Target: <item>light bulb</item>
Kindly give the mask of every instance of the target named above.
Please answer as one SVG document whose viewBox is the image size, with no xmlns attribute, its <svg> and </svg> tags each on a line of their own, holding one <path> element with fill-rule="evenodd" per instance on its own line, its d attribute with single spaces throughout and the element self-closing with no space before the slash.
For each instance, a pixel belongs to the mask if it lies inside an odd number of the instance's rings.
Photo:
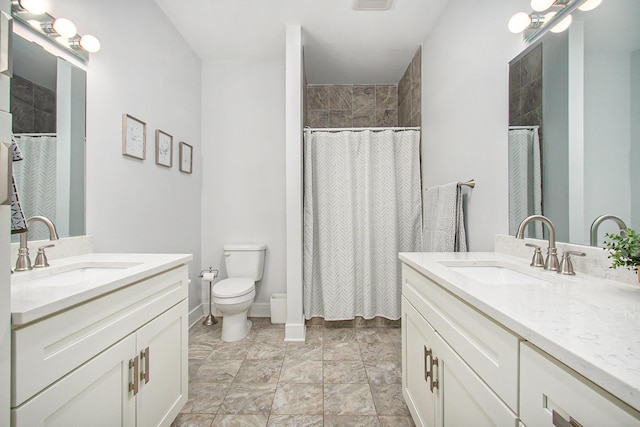
<svg viewBox="0 0 640 427">
<path fill-rule="evenodd" d="M 71 38 L 76 35 L 76 26 L 69 20 L 65 18 L 60 18 L 55 20 L 53 24 L 53 28 L 57 33 L 63 37 L 67 38 Z"/>
<path fill-rule="evenodd" d="M 26 21 L 32 26 L 32 27 L 38 30 L 41 30 L 41 22 L 36 20 L 32 20 L 34 19 Z"/>
<path fill-rule="evenodd" d="M 546 14 L 544 16 L 543 26 L 548 24 L 553 18 L 557 13 L 556 11 L 551 11 L 553 12 L 549 12 Z"/>
<path fill-rule="evenodd" d="M 69 41 L 67 38 L 60 36 L 59 36 L 55 38 L 56 42 L 65 46 L 69 47 Z"/>
<path fill-rule="evenodd" d="M 519 12 L 512 16 L 509 21 L 508 24 L 509 31 L 513 33 L 519 33 L 525 30 L 529 26 L 531 22 L 531 18 L 527 13 L 523 12 Z"/>
<path fill-rule="evenodd" d="M 94 53 L 99 51 L 101 46 L 100 47 L 100 43 L 98 39 L 92 35 L 85 35 L 80 38 L 80 46 L 87 51 L 91 53 Z"/>
<path fill-rule="evenodd" d="M 535 11 L 539 12 L 544 11 L 550 8 L 555 2 L 555 0 L 531 0 L 531 8 Z"/>
<path fill-rule="evenodd" d="M 19 0 L 19 5 L 30 13 L 37 15 L 44 14 L 46 11 L 46 6 L 44 0 Z"/>
<path fill-rule="evenodd" d="M 572 15 L 568 15 L 568 16 L 561 20 L 561 21 L 549 30 L 554 33 L 559 33 L 564 31 L 568 29 L 572 22 Z"/>
<path fill-rule="evenodd" d="M 578 7 L 579 10 L 584 11 L 589 11 L 594 9 L 599 6 L 602 2 L 604 0 L 587 0 L 587 1 L 582 4 L 582 5 Z"/>
</svg>

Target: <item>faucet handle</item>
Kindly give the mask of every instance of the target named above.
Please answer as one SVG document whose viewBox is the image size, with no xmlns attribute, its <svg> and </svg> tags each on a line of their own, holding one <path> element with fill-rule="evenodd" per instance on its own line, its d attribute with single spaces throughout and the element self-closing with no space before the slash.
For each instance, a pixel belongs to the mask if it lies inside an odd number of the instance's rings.
<svg viewBox="0 0 640 427">
<path fill-rule="evenodd" d="M 530 266 L 537 267 L 544 267 L 544 259 L 542 255 L 540 246 L 530 243 L 526 243 L 525 246 L 535 248 L 534 252 Z"/>
<path fill-rule="evenodd" d="M 54 247 L 56 245 L 54 244 L 50 244 L 39 247 L 38 250 L 36 258 L 34 262 L 33 268 L 38 268 L 49 267 L 49 265 L 47 257 L 45 251 L 46 248 Z"/>
<path fill-rule="evenodd" d="M 570 257 L 572 255 L 584 257 L 586 253 L 578 251 L 569 251 L 563 251 L 562 259 L 560 264 L 560 268 L 558 271 L 559 274 L 568 275 L 576 275 Z"/>
</svg>

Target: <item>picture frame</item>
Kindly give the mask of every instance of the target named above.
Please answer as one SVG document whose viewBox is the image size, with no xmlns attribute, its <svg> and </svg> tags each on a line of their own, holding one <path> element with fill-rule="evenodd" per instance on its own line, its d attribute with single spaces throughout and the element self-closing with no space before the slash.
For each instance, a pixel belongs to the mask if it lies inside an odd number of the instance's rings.
<svg viewBox="0 0 640 427">
<path fill-rule="evenodd" d="M 156 164 L 166 167 L 171 168 L 172 166 L 173 152 L 173 136 L 157 128 L 155 134 L 156 150 L 155 155 L 155 160 Z"/>
<path fill-rule="evenodd" d="M 179 153 L 180 171 L 191 174 L 192 172 L 193 146 L 184 142 L 180 142 L 179 148 Z"/>
<path fill-rule="evenodd" d="M 123 137 L 122 154 L 124 155 L 142 160 L 145 160 L 146 156 L 146 123 L 126 113 L 123 116 Z"/>
</svg>

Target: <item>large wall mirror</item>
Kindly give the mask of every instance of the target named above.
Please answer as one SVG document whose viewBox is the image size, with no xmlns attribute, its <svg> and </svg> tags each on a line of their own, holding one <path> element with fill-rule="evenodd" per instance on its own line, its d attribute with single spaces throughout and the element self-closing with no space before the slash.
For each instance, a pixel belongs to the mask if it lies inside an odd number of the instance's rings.
<svg viewBox="0 0 640 427">
<path fill-rule="evenodd" d="M 22 207 L 26 218 L 41 215 L 51 219 L 56 225 L 60 238 L 85 234 L 85 136 L 86 104 L 86 72 L 66 60 L 47 51 L 39 44 L 13 33 L 13 75 L 10 86 L 10 108 L 13 118 L 12 133 L 25 160 L 14 162 L 14 174 Z M 29 231 L 28 240 L 48 239 L 48 229 L 36 222 Z M 19 236 L 14 234 L 12 241 L 19 241 Z"/>
<path fill-rule="evenodd" d="M 510 62 L 509 149 L 509 225 L 512 236 L 522 219 L 528 215 L 542 213 L 554 223 L 559 241 L 589 245 L 591 224 L 599 215 L 610 214 L 618 216 L 630 227 L 637 229 L 640 216 L 640 92 L 640 0 L 604 0 L 600 6 L 588 12 L 574 11 L 572 23 L 568 31 L 558 34 L 548 33 Z M 597 243 L 601 247 L 604 233 L 619 231 L 618 225 L 607 220 L 600 226 Z M 530 237 L 542 237 L 542 230 L 539 224 L 537 229 L 532 227 L 527 231 Z"/>
</svg>

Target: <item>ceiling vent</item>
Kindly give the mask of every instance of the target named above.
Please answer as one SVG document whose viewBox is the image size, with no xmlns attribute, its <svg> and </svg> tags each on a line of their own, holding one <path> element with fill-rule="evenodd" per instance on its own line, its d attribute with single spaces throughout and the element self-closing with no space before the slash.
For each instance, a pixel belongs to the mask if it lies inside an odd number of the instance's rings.
<svg viewBox="0 0 640 427">
<path fill-rule="evenodd" d="M 392 5 L 393 0 L 352 0 L 352 7 L 354 10 L 371 11 L 381 11 L 390 9 Z"/>
</svg>

